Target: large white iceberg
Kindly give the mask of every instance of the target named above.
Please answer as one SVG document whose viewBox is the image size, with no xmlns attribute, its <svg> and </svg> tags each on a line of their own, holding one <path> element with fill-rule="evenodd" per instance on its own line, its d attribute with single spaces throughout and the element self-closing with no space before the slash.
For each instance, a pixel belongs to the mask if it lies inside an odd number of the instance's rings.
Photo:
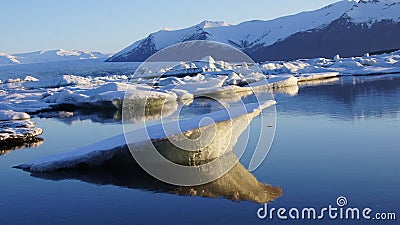
<svg viewBox="0 0 400 225">
<path fill-rule="evenodd" d="M 51 171 L 64 168 L 72 168 L 82 164 L 86 164 L 90 166 L 100 165 L 125 149 L 127 145 L 125 137 L 133 137 L 134 142 L 129 142 L 129 146 L 138 146 L 139 150 L 141 145 L 148 143 L 149 140 L 154 143 L 165 141 L 166 138 L 184 134 L 186 135 L 202 127 L 217 125 L 221 123 L 230 124 L 230 121 L 237 119 L 242 120 L 241 116 L 249 115 L 250 118 L 246 118 L 244 122 L 235 123 L 240 127 L 240 133 L 247 127 L 248 123 L 264 109 L 276 103 L 275 101 L 269 100 L 263 104 L 253 103 L 245 104 L 244 106 L 231 108 L 228 113 L 224 110 L 219 111 L 179 121 L 179 127 L 176 127 L 176 122 L 172 122 L 163 124 L 157 124 L 146 127 L 123 134 L 118 135 L 88 146 L 83 147 L 73 150 L 52 155 L 36 160 L 18 166 L 16 167 L 32 171 Z M 210 154 L 218 156 L 224 152 L 209 152 Z M 217 138 L 224 138 L 224 135 L 217 135 Z M 210 118 L 204 122 L 203 118 Z M 223 128 L 220 132 L 226 132 Z M 214 143 L 220 146 L 220 142 Z M 214 151 L 221 151 L 220 148 Z M 241 134 L 234 133 L 238 136 Z"/>
</svg>

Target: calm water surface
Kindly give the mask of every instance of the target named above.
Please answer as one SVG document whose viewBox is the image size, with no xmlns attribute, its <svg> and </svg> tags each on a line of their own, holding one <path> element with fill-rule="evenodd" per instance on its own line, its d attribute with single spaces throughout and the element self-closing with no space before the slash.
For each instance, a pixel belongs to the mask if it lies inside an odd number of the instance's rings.
<svg viewBox="0 0 400 225">
<path fill-rule="evenodd" d="M 271 149 L 265 161 L 253 174 L 260 181 L 283 189 L 283 195 L 267 205 L 270 207 L 313 207 L 317 208 L 335 205 L 337 196 L 346 196 L 348 205 L 361 208 L 369 207 L 382 212 L 396 212 L 399 218 L 400 186 L 400 141 L 399 137 L 400 123 L 400 75 L 382 77 L 351 77 L 334 80 L 317 86 L 310 84 L 301 86 L 297 95 L 293 96 L 277 94 L 277 120 L 276 135 Z M 113 179 L 113 174 L 97 176 L 84 171 L 77 175 L 65 173 L 49 176 L 33 176 L 12 166 L 56 152 L 67 150 L 93 143 L 122 132 L 121 124 L 110 119 L 83 117 L 74 121 L 70 119 L 34 119 L 38 127 L 44 128 L 43 143 L 37 147 L 17 149 L 0 155 L 0 224 L 206 224 L 311 224 L 308 220 L 299 221 L 261 220 L 257 218 L 256 211 L 262 205 L 249 201 L 233 201 L 223 197 L 211 198 L 185 195 L 178 189 L 172 193 L 170 188 L 140 175 L 125 183 L 122 177 Z M 397 224 L 392 221 L 335 221 L 326 219 L 319 221 L 312 221 L 322 224 L 367 224 Z M 194 104 L 187 109 L 186 114 L 212 110 L 201 104 Z M 240 160 L 246 166 L 250 157 L 246 155 Z M 257 127 L 257 117 L 251 125 Z"/>
</svg>

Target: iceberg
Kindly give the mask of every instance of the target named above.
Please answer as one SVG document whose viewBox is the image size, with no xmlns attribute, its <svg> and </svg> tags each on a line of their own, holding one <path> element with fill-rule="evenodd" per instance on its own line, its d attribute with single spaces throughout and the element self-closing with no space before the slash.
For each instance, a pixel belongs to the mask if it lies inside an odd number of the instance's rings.
<svg viewBox="0 0 400 225">
<path fill-rule="evenodd" d="M 35 127 L 35 123 L 32 121 L 30 121 L 30 117 L 27 113 L 19 112 L 15 112 L 11 110 L 0 110 L 0 150 L 4 155 L 4 151 L 7 151 L 31 144 L 36 143 L 41 140 L 36 137 L 43 133 L 42 129 Z"/>
<path fill-rule="evenodd" d="M 28 89 L 51 88 L 55 88 L 67 86 L 78 85 L 87 85 L 91 83 L 91 78 L 73 75 L 63 75 L 60 77 L 56 77 L 45 79 L 41 79 L 31 80 L 33 79 L 26 80 L 25 78 L 25 81 L 29 81 L 30 82 L 25 82 L 21 85 L 25 88 Z"/>
<path fill-rule="evenodd" d="M 163 124 L 156 124 L 115 136 L 99 142 L 73 150 L 51 155 L 46 157 L 22 164 L 16 167 L 30 171 L 52 171 L 61 169 L 78 167 L 79 165 L 98 166 L 103 164 L 110 159 L 119 155 L 125 155 L 124 159 L 131 159 L 131 155 L 127 150 L 127 140 L 131 140 L 128 145 L 136 151 L 144 151 L 150 140 L 155 146 L 161 147 L 160 151 L 164 156 L 172 161 L 183 164 L 190 164 L 197 163 L 203 160 L 211 160 L 222 155 L 226 152 L 232 150 L 235 143 L 240 134 L 244 131 L 252 119 L 261 113 L 262 110 L 275 104 L 275 101 L 269 100 L 262 104 L 256 103 L 251 103 L 229 109 L 229 113 L 225 110 L 218 111 L 191 118 L 178 121 L 180 126 L 178 128 L 176 122 L 171 122 Z M 210 147 L 206 146 L 201 153 L 193 151 L 191 152 L 180 149 L 172 148 L 173 144 L 168 141 L 179 139 L 184 135 L 185 137 L 196 136 L 201 131 L 205 131 L 217 127 L 217 134 L 210 144 Z M 226 126 L 231 126 L 230 129 L 235 131 L 230 139 L 227 134 Z"/>
<path fill-rule="evenodd" d="M 122 108 L 122 101 L 128 102 L 135 105 L 144 105 L 148 102 L 158 102 L 162 103 L 170 101 L 175 101 L 177 97 L 175 93 L 157 90 L 147 85 L 139 84 L 133 84 L 118 82 L 113 82 L 101 85 L 95 88 L 86 90 L 84 89 L 79 90 L 71 89 L 63 89 L 58 92 L 49 94 L 49 95 L 43 97 L 42 101 L 47 103 L 70 104 L 82 107 L 111 107 Z"/>
<path fill-rule="evenodd" d="M 27 113 L 21 112 L 15 112 L 11 110 L 0 110 L 0 121 L 18 120 L 26 120 L 30 119 L 30 117 Z"/>
<path fill-rule="evenodd" d="M 216 77 L 201 75 L 203 74 L 199 74 L 193 77 L 187 76 L 183 78 L 175 78 L 169 77 L 160 79 L 159 84 L 162 87 L 159 89 L 163 90 L 173 92 L 182 100 L 193 98 L 197 92 L 203 89 L 211 89 L 215 88 L 222 87 L 227 77 L 225 76 L 220 76 Z"/>
<path fill-rule="evenodd" d="M 35 112 L 43 109 L 47 109 L 51 107 L 50 104 L 45 103 L 40 101 L 42 95 L 46 93 L 46 90 L 42 89 L 27 90 L 21 86 L 21 82 L 16 83 L 10 83 L 0 84 L 0 110 L 11 110 L 17 112 Z"/>
<path fill-rule="evenodd" d="M 260 92 L 293 86 L 297 86 L 298 80 L 297 78 L 291 75 L 281 76 L 274 76 L 270 75 L 267 80 L 265 77 L 261 81 L 257 81 L 245 86 L 241 86 L 231 85 L 219 87 L 209 88 L 205 88 L 197 89 L 195 96 L 216 96 L 214 95 L 221 96 L 231 96 L 236 99 L 249 95 L 253 94 L 256 92 Z"/>
</svg>

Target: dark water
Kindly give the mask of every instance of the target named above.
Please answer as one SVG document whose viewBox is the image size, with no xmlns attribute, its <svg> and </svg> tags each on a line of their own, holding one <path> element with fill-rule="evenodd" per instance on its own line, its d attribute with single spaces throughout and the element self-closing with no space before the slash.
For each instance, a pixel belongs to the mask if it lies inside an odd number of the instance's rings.
<svg viewBox="0 0 400 225">
<path fill-rule="evenodd" d="M 309 207 L 321 208 L 330 205 L 336 206 L 337 197 L 346 196 L 349 206 L 363 208 L 368 207 L 377 212 L 396 212 L 399 217 L 400 187 L 400 165 L 398 161 L 400 154 L 400 76 L 395 75 L 388 77 L 349 77 L 316 86 L 310 84 L 302 86 L 295 97 L 277 93 L 277 120 L 276 135 L 271 149 L 265 161 L 253 174 L 258 181 L 282 188 L 283 194 L 274 201 L 269 203 L 268 207 L 302 208 Z M 261 205 L 251 201 L 232 201 L 231 190 L 237 188 L 245 189 L 246 185 L 239 182 L 234 185 L 229 184 L 204 188 L 204 194 L 210 197 L 189 196 L 192 190 L 165 185 L 140 174 L 125 179 L 123 171 L 94 171 L 86 170 L 53 174 L 31 174 L 11 167 L 18 164 L 60 151 L 68 150 L 95 142 L 122 132 L 121 124 L 107 119 L 91 118 L 86 116 L 76 120 L 42 119 L 36 118 L 37 125 L 45 130 L 43 143 L 37 147 L 16 149 L 0 156 L 0 224 L 279 224 L 310 223 L 329 224 L 396 224 L 396 221 L 336 220 L 292 220 L 282 221 L 277 218 L 261 220 L 257 218 L 256 212 Z M 246 155 L 241 161 L 245 166 L 249 159 Z M 203 104 L 197 104 L 198 111 L 202 111 Z M 187 108 L 187 112 L 197 111 L 192 108 Z M 252 126 L 258 125 L 255 120 Z M 198 188 L 196 194 L 202 191 Z"/>
</svg>

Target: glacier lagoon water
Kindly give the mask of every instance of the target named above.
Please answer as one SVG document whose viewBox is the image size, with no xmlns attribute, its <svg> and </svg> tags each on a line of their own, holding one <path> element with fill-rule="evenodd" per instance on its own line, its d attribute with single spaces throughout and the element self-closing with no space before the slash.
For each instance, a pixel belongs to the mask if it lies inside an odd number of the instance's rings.
<svg viewBox="0 0 400 225">
<path fill-rule="evenodd" d="M 311 84 L 303 85 L 296 96 L 277 94 L 277 123 L 275 140 L 265 162 L 253 174 L 258 180 L 282 188 L 283 194 L 274 201 L 269 203 L 269 207 L 313 207 L 318 208 L 336 204 L 337 197 L 346 196 L 349 206 L 362 208 L 369 207 L 375 211 L 399 213 L 398 203 L 400 199 L 400 166 L 398 162 L 400 145 L 398 134 L 400 126 L 400 75 L 389 76 L 346 77 L 318 85 Z M 283 221 L 276 218 L 261 220 L 257 218 L 256 212 L 261 205 L 250 201 L 233 201 L 223 197 L 208 197 L 190 196 L 182 189 L 169 187 L 150 180 L 144 175 L 134 176 L 134 180 L 127 181 L 115 174 L 92 174 L 84 169 L 76 174 L 60 173 L 31 175 L 12 166 L 56 152 L 66 150 L 96 142 L 122 132 L 121 124 L 108 119 L 86 117 L 82 116 L 83 120 L 34 119 L 38 127 L 44 128 L 43 143 L 37 147 L 14 150 L 0 156 L 0 208 L 0 224 L 187 224 L 273 224 L 288 223 L 310 224 L 309 220 L 293 220 Z M 322 224 L 373 223 L 377 221 L 331 220 L 326 219 L 312 222 Z M 204 104 L 194 104 L 185 113 L 206 112 L 214 109 L 204 108 Z M 250 160 L 246 154 L 241 160 L 244 165 Z M 250 126 L 257 126 L 256 120 Z"/>
</svg>

